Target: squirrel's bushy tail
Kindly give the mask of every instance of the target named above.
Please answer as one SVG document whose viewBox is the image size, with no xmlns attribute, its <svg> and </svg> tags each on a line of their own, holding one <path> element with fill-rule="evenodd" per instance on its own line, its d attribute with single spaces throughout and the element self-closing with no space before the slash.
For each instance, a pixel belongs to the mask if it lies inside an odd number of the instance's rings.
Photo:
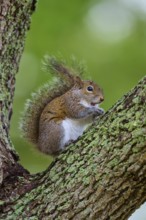
<svg viewBox="0 0 146 220">
<path fill-rule="evenodd" d="M 77 74 L 78 76 L 82 74 L 82 69 L 81 69 L 75 73 L 74 73 L 73 69 L 71 69 L 65 66 L 63 62 L 58 61 L 55 57 L 50 57 L 48 55 L 45 59 L 45 63 L 44 64 L 45 70 L 55 76 L 55 77 L 51 82 L 46 84 L 39 89 L 36 93 L 33 93 L 31 99 L 27 100 L 24 111 L 21 118 L 20 125 L 20 129 L 23 137 L 33 144 L 37 145 L 38 138 L 39 134 L 39 120 L 42 112 L 46 105 L 54 99 L 59 96 L 60 96 L 69 90 L 74 84 L 73 78 L 74 78 Z"/>
</svg>

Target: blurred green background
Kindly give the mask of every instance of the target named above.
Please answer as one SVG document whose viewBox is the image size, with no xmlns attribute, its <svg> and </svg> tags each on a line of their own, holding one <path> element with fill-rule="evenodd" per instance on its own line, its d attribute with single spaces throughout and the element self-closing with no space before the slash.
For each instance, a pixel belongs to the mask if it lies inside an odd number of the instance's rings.
<svg viewBox="0 0 146 220">
<path fill-rule="evenodd" d="M 45 169 L 51 161 L 51 157 L 46 156 L 39 153 L 33 148 L 28 145 L 20 136 L 18 126 L 21 113 L 23 111 L 25 100 L 31 96 L 29 95 L 49 79 L 48 75 L 41 70 L 41 64 L 43 57 L 46 53 L 56 55 L 60 52 L 65 59 L 73 55 L 79 60 L 84 60 L 88 68 L 87 78 L 91 78 L 100 84 L 104 91 L 105 97 L 105 101 L 102 106 L 105 110 L 109 109 L 112 105 L 135 85 L 145 75 L 146 69 L 146 0 L 109 0 L 105 1 L 89 0 L 76 0 L 72 1 L 64 0 L 44 0 L 38 2 L 36 11 L 32 17 L 32 21 L 31 28 L 27 35 L 26 40 L 25 50 L 22 57 L 19 72 L 17 79 L 14 103 L 14 111 L 11 126 L 11 134 L 13 142 L 20 155 L 21 163 L 32 173 L 38 172 Z"/>
</svg>

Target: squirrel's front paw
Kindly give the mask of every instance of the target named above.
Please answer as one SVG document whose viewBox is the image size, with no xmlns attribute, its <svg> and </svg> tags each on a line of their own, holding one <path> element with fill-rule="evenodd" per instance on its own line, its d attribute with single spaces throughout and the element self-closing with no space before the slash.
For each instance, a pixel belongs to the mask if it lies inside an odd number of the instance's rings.
<svg viewBox="0 0 146 220">
<path fill-rule="evenodd" d="M 99 117 L 99 116 L 103 115 L 105 111 L 101 108 L 100 108 L 96 109 L 96 110 L 93 115 L 93 117 L 94 119 Z"/>
<path fill-rule="evenodd" d="M 94 114 L 93 117 L 93 124 L 97 118 L 105 113 L 105 112 L 102 108 L 98 108 Z"/>
<path fill-rule="evenodd" d="M 99 108 L 96 110 L 96 116 L 98 116 L 104 114 L 105 111 L 103 110 L 105 109 Z"/>
</svg>

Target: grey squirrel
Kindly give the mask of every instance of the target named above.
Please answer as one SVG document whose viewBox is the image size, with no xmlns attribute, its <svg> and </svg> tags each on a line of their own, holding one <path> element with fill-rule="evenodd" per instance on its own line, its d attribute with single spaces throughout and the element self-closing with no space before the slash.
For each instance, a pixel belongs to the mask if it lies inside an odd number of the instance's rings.
<svg viewBox="0 0 146 220">
<path fill-rule="evenodd" d="M 103 93 L 101 89 L 97 84 L 92 81 L 88 80 L 82 80 L 81 77 L 82 73 L 82 69 L 76 70 L 76 71 L 71 68 L 67 67 L 63 62 L 59 61 L 54 57 L 49 57 L 49 55 L 46 59 L 45 64 L 46 69 L 57 77 L 51 83 L 44 86 L 42 88 L 32 95 L 32 99 L 27 101 L 27 103 L 21 120 L 20 127 L 22 133 L 25 139 L 26 139 L 35 145 L 41 152 L 55 156 L 61 152 L 70 141 L 76 140 L 93 121 L 93 118 L 100 115 L 104 113 L 104 110 L 99 107 L 99 103 L 100 103 L 104 100 Z"/>
</svg>

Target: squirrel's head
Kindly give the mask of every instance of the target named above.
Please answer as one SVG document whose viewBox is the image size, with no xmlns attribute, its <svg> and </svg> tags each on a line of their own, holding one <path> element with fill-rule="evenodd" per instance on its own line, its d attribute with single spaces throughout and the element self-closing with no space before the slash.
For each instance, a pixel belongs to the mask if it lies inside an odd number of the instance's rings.
<svg viewBox="0 0 146 220">
<path fill-rule="evenodd" d="M 82 104 L 86 107 L 94 107 L 96 108 L 100 103 L 104 101 L 103 91 L 102 90 L 97 84 L 92 81 L 88 80 L 87 81 L 83 80 L 83 81 L 78 78 L 77 76 L 76 81 L 76 89 L 79 91 L 77 92 L 80 97 L 81 101 L 80 100 L 81 104 Z"/>
</svg>

